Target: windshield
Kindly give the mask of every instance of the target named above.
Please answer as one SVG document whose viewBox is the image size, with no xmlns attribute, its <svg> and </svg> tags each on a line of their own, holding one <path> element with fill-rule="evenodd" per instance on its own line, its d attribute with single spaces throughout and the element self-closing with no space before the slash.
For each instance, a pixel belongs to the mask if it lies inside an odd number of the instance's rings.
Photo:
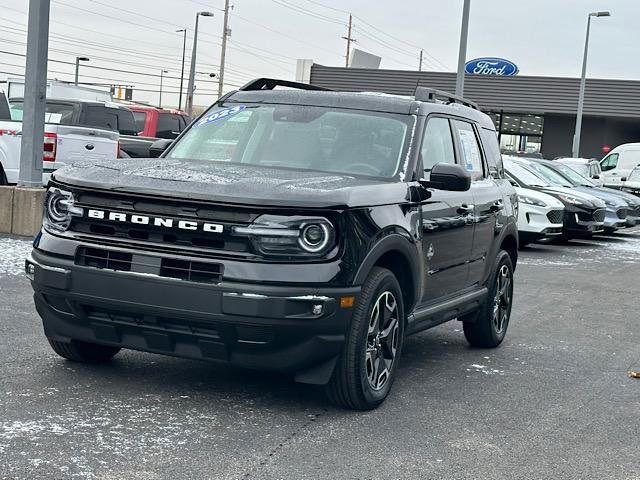
<svg viewBox="0 0 640 480">
<path fill-rule="evenodd" d="M 292 168 L 391 178 L 403 170 L 407 133 L 412 129 L 414 120 L 411 116 L 365 111 L 293 105 L 237 105 L 232 107 L 214 108 L 198 120 L 168 154 L 168 158 L 216 161 L 260 166 Z"/>
<path fill-rule="evenodd" d="M 527 168 L 540 176 L 548 181 L 551 185 L 555 186 L 570 187 L 574 186 L 571 182 L 560 174 L 551 169 L 551 168 L 539 163 L 531 162 L 527 164 Z"/>
<path fill-rule="evenodd" d="M 564 163 L 559 164 L 567 167 L 571 169 L 579 174 L 584 177 L 588 177 L 589 175 L 589 167 L 587 164 L 573 163 L 566 163 L 562 162 Z"/>
<path fill-rule="evenodd" d="M 505 159 L 504 162 L 504 167 L 507 173 L 527 186 L 547 187 L 552 185 L 549 182 L 538 174 L 526 168 L 521 164 Z"/>
<path fill-rule="evenodd" d="M 576 185 L 587 186 L 595 186 L 594 183 L 584 176 L 576 171 L 576 168 L 584 167 L 585 173 L 588 177 L 588 165 L 582 165 L 574 167 L 558 163 L 554 163 L 554 168 Z"/>
</svg>

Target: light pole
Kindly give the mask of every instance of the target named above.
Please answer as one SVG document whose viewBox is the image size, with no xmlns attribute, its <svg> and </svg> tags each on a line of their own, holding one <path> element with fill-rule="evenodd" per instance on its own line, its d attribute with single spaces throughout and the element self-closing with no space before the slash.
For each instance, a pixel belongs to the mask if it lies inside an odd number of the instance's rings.
<svg viewBox="0 0 640 480">
<path fill-rule="evenodd" d="M 182 60 L 181 75 L 180 79 L 179 102 L 178 109 L 181 110 L 182 108 L 183 85 L 184 75 L 185 58 L 186 46 L 186 40 L 187 30 L 188 29 L 185 28 L 176 30 L 176 33 L 183 33 L 183 39 Z"/>
<path fill-rule="evenodd" d="M 160 72 L 160 80 L 159 99 L 159 108 L 162 108 L 162 98 L 163 78 L 163 74 L 168 73 L 168 70 L 161 69 Z"/>
<path fill-rule="evenodd" d="M 229 6 L 229 0 L 225 0 L 222 43 L 221 50 L 220 65 L 219 78 L 218 93 L 218 97 L 222 96 L 224 81 L 225 62 L 227 43 L 227 39 L 230 34 L 230 29 L 228 28 Z"/>
<path fill-rule="evenodd" d="M 469 18 L 470 10 L 470 0 L 464 0 L 463 9 L 461 33 L 460 41 L 457 73 L 456 82 L 456 95 L 463 97 L 464 92 L 464 83 L 465 67 L 468 37 Z"/>
<path fill-rule="evenodd" d="M 75 68 L 75 82 L 74 82 L 76 86 L 78 85 L 79 77 L 79 66 L 81 61 L 85 61 L 86 62 L 90 61 L 90 58 L 86 57 L 76 57 Z"/>
<path fill-rule="evenodd" d="M 191 115 L 193 106 L 194 84 L 195 79 L 196 57 L 197 46 L 198 28 L 198 24 L 199 16 L 209 17 L 213 17 L 213 13 L 205 11 L 203 12 L 197 12 L 196 16 L 194 32 L 193 45 L 191 59 L 189 82 L 188 84 L 187 95 L 186 109 L 188 114 Z"/>
<path fill-rule="evenodd" d="M 588 14 L 587 26 L 583 59 L 581 80 L 580 85 L 577 111 L 575 132 L 573 138 L 572 155 L 575 159 L 579 156 L 583 110 L 586 81 L 586 72 L 591 19 L 593 17 L 610 17 L 610 11 L 600 11 L 598 12 L 592 12 Z"/>
</svg>

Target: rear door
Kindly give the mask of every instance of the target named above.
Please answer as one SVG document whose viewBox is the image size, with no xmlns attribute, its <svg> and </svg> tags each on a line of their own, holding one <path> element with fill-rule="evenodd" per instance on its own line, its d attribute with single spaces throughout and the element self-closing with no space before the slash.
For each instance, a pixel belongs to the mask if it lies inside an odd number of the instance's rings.
<svg viewBox="0 0 640 480">
<path fill-rule="evenodd" d="M 432 189 L 432 196 L 421 204 L 422 226 L 423 239 L 422 244 L 425 267 L 424 291 L 422 301 L 425 304 L 454 295 L 466 287 L 468 278 L 468 262 L 471 251 L 473 235 L 473 201 L 471 192 L 453 192 Z M 424 178 L 428 179 L 432 167 L 438 163 L 456 163 L 458 156 L 453 138 L 453 133 L 450 119 L 438 116 L 429 116 L 425 129 L 420 154 Z"/>
<path fill-rule="evenodd" d="M 171 139 L 175 139 L 185 127 L 182 121 L 181 123 L 181 118 L 179 114 L 165 113 L 160 112 L 158 116 L 158 121 L 156 135 L 158 138 Z"/>
</svg>

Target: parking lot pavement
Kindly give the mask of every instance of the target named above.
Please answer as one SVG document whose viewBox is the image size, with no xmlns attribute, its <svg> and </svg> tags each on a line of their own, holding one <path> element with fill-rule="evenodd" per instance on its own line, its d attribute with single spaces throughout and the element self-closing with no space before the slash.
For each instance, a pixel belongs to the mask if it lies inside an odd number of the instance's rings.
<svg viewBox="0 0 640 480">
<path fill-rule="evenodd" d="M 543 479 L 640 479 L 639 444 L 640 381 L 626 377 L 629 368 L 640 368 L 640 333 L 636 303 L 639 296 L 640 229 L 610 238 L 576 242 L 569 246 L 534 246 L 523 251 L 516 275 L 516 299 L 507 340 L 499 350 L 468 349 L 458 323 L 451 322 L 407 340 L 399 375 L 389 400 L 375 412 L 359 413 L 337 410 L 326 403 L 316 388 L 295 384 L 280 376 L 226 369 L 215 365 L 134 352 L 122 352 L 110 366 L 83 366 L 58 359 L 48 347 L 30 297 L 30 286 L 21 275 L 22 257 L 29 248 L 28 242 L 0 237 L 0 479 L 68 478 L 97 479 Z"/>
</svg>

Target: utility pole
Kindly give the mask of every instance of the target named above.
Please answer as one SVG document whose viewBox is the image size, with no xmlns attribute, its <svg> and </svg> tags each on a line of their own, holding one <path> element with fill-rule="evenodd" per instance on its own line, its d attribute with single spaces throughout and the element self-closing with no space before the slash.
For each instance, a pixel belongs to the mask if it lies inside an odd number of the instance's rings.
<svg viewBox="0 0 640 480">
<path fill-rule="evenodd" d="M 46 96 L 46 86 L 49 28 L 50 0 L 30 0 L 29 4 L 24 97 L 21 146 L 20 165 L 18 184 L 21 186 L 34 187 L 42 186 L 42 170 L 44 127 Z"/>
<path fill-rule="evenodd" d="M 351 51 L 351 43 L 356 41 L 352 36 L 352 28 L 353 24 L 352 19 L 352 14 L 349 14 L 349 19 L 347 36 L 340 37 L 347 42 L 346 48 L 345 63 L 345 67 L 349 67 L 349 59 Z"/>
<path fill-rule="evenodd" d="M 180 80 L 179 101 L 178 110 L 182 110 L 183 85 L 184 77 L 185 58 L 186 46 L 186 42 L 187 30 L 188 29 L 185 28 L 176 30 L 176 33 L 183 33 L 183 39 L 182 60 L 181 75 Z"/>
<path fill-rule="evenodd" d="M 158 103 L 159 108 L 162 108 L 162 100 L 163 80 L 163 75 L 166 73 L 168 73 L 168 70 L 161 69 L 160 74 L 160 80 L 159 99 L 159 105 Z"/>
<path fill-rule="evenodd" d="M 224 84 L 225 62 L 227 43 L 227 39 L 230 33 L 228 26 L 229 4 L 229 0 L 225 0 L 224 15 L 223 30 L 220 63 L 218 91 L 218 97 L 222 97 L 223 88 Z"/>
<path fill-rule="evenodd" d="M 87 57 L 76 57 L 75 68 L 75 85 L 77 86 L 79 82 L 79 66 L 81 61 L 89 61 L 91 60 Z"/>
<path fill-rule="evenodd" d="M 419 69 L 420 73 L 422 71 L 423 61 L 423 56 L 424 52 L 422 48 L 420 51 L 419 60 Z"/>
<path fill-rule="evenodd" d="M 458 65 L 456 83 L 456 95 L 463 96 L 464 92 L 464 81 L 468 34 L 470 7 L 470 0 L 464 0 L 461 33 L 459 49 Z"/>
<path fill-rule="evenodd" d="M 189 83 L 188 82 L 187 94 L 186 109 L 188 114 L 191 115 L 192 114 L 195 83 L 196 56 L 197 50 L 198 26 L 199 16 L 213 17 L 213 12 L 197 12 L 196 16 L 194 32 L 193 45 L 191 59 Z"/>
</svg>

